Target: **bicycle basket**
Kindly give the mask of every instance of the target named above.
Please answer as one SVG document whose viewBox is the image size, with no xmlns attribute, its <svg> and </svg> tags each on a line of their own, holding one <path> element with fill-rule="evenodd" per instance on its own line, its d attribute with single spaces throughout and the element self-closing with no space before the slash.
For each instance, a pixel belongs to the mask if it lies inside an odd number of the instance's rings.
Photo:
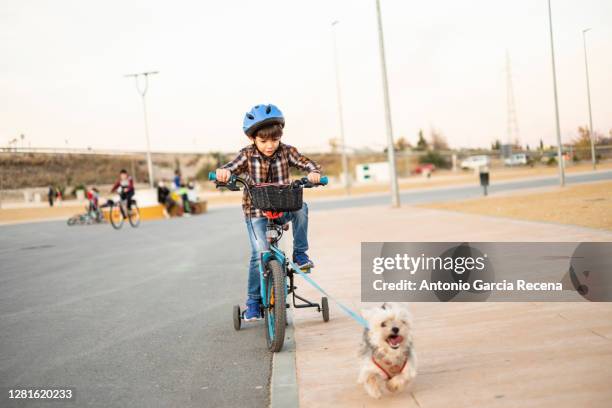
<svg viewBox="0 0 612 408">
<path fill-rule="evenodd" d="M 302 188 L 290 185 L 257 185 L 250 188 L 250 192 L 253 206 L 258 209 L 266 211 L 288 212 L 302 209 L 303 196 L 303 192 Z"/>
</svg>

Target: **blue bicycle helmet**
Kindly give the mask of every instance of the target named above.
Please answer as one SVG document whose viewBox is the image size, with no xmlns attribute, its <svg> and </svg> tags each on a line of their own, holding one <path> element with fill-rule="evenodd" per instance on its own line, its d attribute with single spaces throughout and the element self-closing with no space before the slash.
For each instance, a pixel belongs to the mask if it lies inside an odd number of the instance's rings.
<svg viewBox="0 0 612 408">
<path fill-rule="evenodd" d="M 253 107 L 250 111 L 246 113 L 243 122 L 243 130 L 247 136 L 252 137 L 255 135 L 258 130 L 265 126 L 273 124 L 279 124 L 284 127 L 284 118 L 282 113 L 275 105 L 271 104 L 266 105 L 262 104 Z"/>
</svg>

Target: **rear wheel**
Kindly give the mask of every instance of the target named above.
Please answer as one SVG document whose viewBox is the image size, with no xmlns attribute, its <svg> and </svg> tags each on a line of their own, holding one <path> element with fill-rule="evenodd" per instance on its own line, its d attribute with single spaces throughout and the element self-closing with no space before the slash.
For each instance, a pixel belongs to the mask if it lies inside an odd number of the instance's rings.
<svg viewBox="0 0 612 408">
<path fill-rule="evenodd" d="M 121 210 L 121 206 L 122 205 L 113 203 L 114 204 L 110 204 L 109 209 L 109 218 L 112 226 L 116 229 L 120 229 L 122 226 L 124 222 L 124 217 Z"/>
<path fill-rule="evenodd" d="M 266 267 L 267 272 L 266 283 L 266 304 L 268 305 L 264 310 L 264 316 L 268 349 L 273 352 L 277 352 L 281 350 L 284 342 L 285 329 L 286 325 L 286 310 L 285 277 L 280 263 L 276 260 L 270 260 Z"/>
<path fill-rule="evenodd" d="M 132 209 L 128 211 L 128 216 L 129 222 L 132 227 L 138 227 L 140 222 L 140 215 L 138 207 L 135 201 L 132 201 L 131 208 Z"/>
</svg>

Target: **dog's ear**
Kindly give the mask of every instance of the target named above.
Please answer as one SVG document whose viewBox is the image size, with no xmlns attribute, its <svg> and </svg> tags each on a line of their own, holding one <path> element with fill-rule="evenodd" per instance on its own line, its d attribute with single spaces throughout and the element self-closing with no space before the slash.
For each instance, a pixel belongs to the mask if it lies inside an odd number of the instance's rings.
<svg viewBox="0 0 612 408">
<path fill-rule="evenodd" d="M 386 303 L 383 303 L 381 307 L 383 310 L 387 310 L 388 306 L 389 305 L 385 302 Z"/>
</svg>

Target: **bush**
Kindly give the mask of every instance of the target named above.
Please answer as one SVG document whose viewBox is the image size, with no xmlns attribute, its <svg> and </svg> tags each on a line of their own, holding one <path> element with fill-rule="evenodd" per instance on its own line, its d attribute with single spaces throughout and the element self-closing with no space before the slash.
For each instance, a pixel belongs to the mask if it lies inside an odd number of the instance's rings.
<svg viewBox="0 0 612 408">
<path fill-rule="evenodd" d="M 555 157 L 550 157 L 547 162 L 547 165 L 550 166 L 557 165 L 557 161 Z"/>
<path fill-rule="evenodd" d="M 432 164 L 438 168 L 450 168 L 451 166 L 449 162 L 445 157 L 438 153 L 434 151 L 430 151 L 424 155 L 419 157 L 419 164 Z"/>
<path fill-rule="evenodd" d="M 85 185 L 83 184 L 77 184 L 73 189 L 70 195 L 74 197 L 76 197 L 76 192 L 77 190 L 81 190 L 85 191 L 87 190 Z"/>
</svg>

